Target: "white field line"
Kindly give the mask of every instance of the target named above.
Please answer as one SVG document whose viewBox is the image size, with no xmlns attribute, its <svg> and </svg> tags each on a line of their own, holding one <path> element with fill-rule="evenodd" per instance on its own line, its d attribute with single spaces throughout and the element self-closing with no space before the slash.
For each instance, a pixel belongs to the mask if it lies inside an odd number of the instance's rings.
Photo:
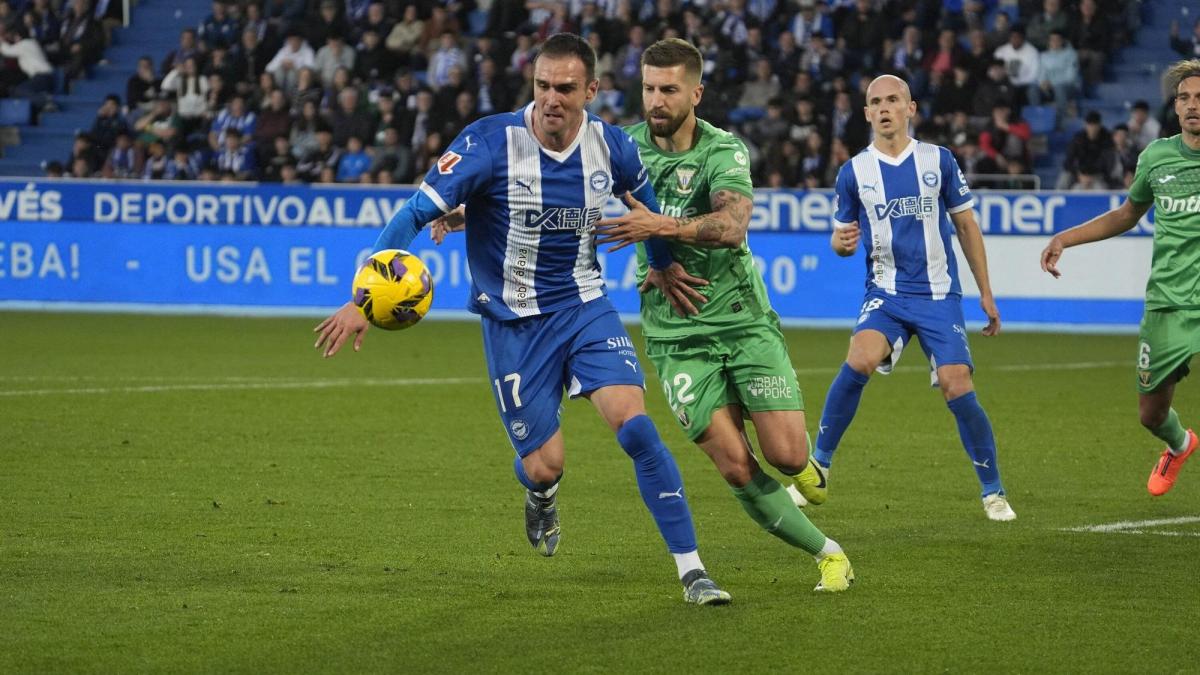
<svg viewBox="0 0 1200 675">
<path fill-rule="evenodd" d="M 1186 516 L 1174 518 L 1133 521 L 1120 521 L 1112 523 L 1080 526 L 1071 528 L 1062 528 L 1061 531 L 1072 532 L 1112 534 L 1110 533 L 1127 534 L 1145 534 L 1165 536 L 1183 536 L 1200 537 L 1200 532 L 1185 532 L 1144 528 L 1156 528 L 1161 526 L 1200 523 L 1200 516 Z"/>
<path fill-rule="evenodd" d="M 314 389 L 353 386 L 453 385 L 482 382 L 480 378 L 420 378 L 398 379 L 374 378 L 359 379 L 347 378 L 335 379 L 263 378 L 230 376 L 211 378 L 173 378 L 165 376 L 115 376 L 109 377 L 78 375 L 15 376 L 0 376 L 0 382 L 76 382 L 94 380 L 103 382 L 120 381 L 143 382 L 171 382 L 166 384 L 14 390 L 0 390 L 0 397 L 129 393 L 155 393 L 177 391 L 188 391 L 298 389 Z M 985 367 L 986 369 L 1003 372 L 1028 372 L 1099 369 L 1128 366 L 1126 361 L 1080 362 L 1029 364 L 1002 364 Z M 838 367 L 796 369 L 798 375 L 837 373 Z M 924 366 L 902 366 L 896 369 L 902 372 L 926 372 Z"/>
<path fill-rule="evenodd" d="M 360 386 L 382 387 L 389 386 L 452 385 L 482 383 L 482 378 L 339 378 L 312 380 L 266 380 L 239 382 L 227 382 L 106 387 L 89 387 L 0 391 L 0 397 L 60 395 L 80 395 L 134 393 L 155 393 L 185 391 L 269 390 L 304 389 L 315 389 Z"/>
</svg>

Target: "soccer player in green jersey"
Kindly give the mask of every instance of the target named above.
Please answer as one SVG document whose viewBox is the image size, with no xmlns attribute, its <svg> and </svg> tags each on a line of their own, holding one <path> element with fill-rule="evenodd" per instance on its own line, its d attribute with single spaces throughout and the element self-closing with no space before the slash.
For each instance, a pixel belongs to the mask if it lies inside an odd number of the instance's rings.
<svg viewBox="0 0 1200 675">
<path fill-rule="evenodd" d="M 1110 238 L 1132 229 L 1153 205 L 1156 209 L 1151 273 L 1147 284 L 1145 310 L 1140 328 L 1137 367 L 1140 423 L 1167 445 L 1148 480 L 1148 492 L 1157 497 L 1171 490 L 1181 469 L 1198 445 L 1197 434 L 1184 428 L 1171 404 L 1176 383 L 1189 373 L 1188 362 L 1200 349 L 1200 59 L 1176 62 L 1167 73 L 1175 95 L 1174 107 L 1182 129 L 1180 134 L 1151 142 L 1140 154 L 1128 199 L 1119 207 L 1054 236 L 1041 255 L 1041 267 L 1056 278 L 1060 276 L 1057 264 L 1065 248 Z"/>
<path fill-rule="evenodd" d="M 598 244 L 615 244 L 611 251 L 655 236 L 668 242 L 675 262 L 661 274 L 648 268 L 644 247 L 638 245 L 639 277 L 644 279 L 641 313 L 647 353 L 659 374 L 668 402 L 684 432 L 710 457 L 749 516 L 768 532 L 815 557 L 822 577 L 817 591 L 842 591 L 854 580 L 853 570 L 841 547 L 812 524 L 783 485 L 761 469 L 749 443 L 743 417 L 752 420 L 763 459 L 796 482 L 802 496 L 816 504 L 825 500 L 825 479 L 810 459 L 803 400 L 780 327 L 745 239 L 752 209 L 752 185 L 746 148 L 738 138 L 697 118 L 693 110 L 703 96 L 701 52 L 684 40 L 666 39 L 649 46 L 642 55 L 644 122 L 626 129 L 639 145 L 641 156 L 659 199 L 663 215 L 654 214 L 631 198 L 629 214 L 597 223 Z"/>
</svg>

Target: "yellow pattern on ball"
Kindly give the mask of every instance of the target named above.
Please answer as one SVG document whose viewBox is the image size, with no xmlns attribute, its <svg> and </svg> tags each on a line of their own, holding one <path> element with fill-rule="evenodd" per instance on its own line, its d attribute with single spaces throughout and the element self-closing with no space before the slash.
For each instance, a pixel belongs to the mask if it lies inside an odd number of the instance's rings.
<svg viewBox="0 0 1200 675">
<path fill-rule="evenodd" d="M 387 249 L 373 254 L 357 272 L 354 279 L 352 300 L 372 325 L 388 330 L 400 330 L 414 325 L 429 311 L 433 298 L 433 283 L 428 270 L 420 258 L 406 251 L 395 249 Z"/>
</svg>

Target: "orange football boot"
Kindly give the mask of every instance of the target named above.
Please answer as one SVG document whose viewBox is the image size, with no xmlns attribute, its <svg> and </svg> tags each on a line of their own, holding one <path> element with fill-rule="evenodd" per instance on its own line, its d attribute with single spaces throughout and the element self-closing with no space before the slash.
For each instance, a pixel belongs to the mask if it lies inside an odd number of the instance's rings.
<svg viewBox="0 0 1200 675">
<path fill-rule="evenodd" d="M 1173 454 L 1169 448 L 1164 450 L 1161 456 L 1148 480 L 1147 488 L 1151 495 L 1160 496 L 1171 490 L 1183 465 L 1200 444 L 1200 439 L 1192 430 L 1187 429 L 1188 441 L 1186 450 L 1178 455 Z"/>
</svg>

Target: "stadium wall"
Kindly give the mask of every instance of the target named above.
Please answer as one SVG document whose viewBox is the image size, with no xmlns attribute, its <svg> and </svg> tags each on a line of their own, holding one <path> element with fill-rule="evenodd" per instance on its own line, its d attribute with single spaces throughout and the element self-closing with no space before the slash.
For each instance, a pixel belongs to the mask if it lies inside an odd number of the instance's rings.
<svg viewBox="0 0 1200 675">
<path fill-rule="evenodd" d="M 259 315 L 320 315 L 348 300 L 352 272 L 369 253 L 379 229 L 415 190 L 410 187 L 301 186 L 48 180 L 24 183 L 0 182 L 0 308 L 19 309 L 224 313 Z M 1050 236 L 1120 204 L 1122 193 L 980 192 L 976 211 L 987 241 L 992 282 L 1005 325 L 1013 329 L 1127 332 L 1137 328 L 1149 268 L 1153 227 L 1150 216 L 1125 236 L 1066 253 L 1060 267 L 1064 277 L 1056 280 L 1039 270 L 1039 254 Z M 835 200 L 831 191 L 757 190 L 750 243 L 780 316 L 790 325 L 851 326 L 862 298 L 865 269 L 862 256 L 839 258 L 827 246 Z M 440 247 L 423 234 L 413 245 L 436 279 L 433 317 L 461 318 L 470 287 L 463 236 L 452 236 Z M 619 311 L 635 319 L 638 307 L 633 258 L 626 249 L 603 257 L 609 291 Z M 981 323 L 976 287 L 958 250 L 969 323 Z M 607 209 L 615 214 L 623 208 L 613 199 Z"/>
</svg>

